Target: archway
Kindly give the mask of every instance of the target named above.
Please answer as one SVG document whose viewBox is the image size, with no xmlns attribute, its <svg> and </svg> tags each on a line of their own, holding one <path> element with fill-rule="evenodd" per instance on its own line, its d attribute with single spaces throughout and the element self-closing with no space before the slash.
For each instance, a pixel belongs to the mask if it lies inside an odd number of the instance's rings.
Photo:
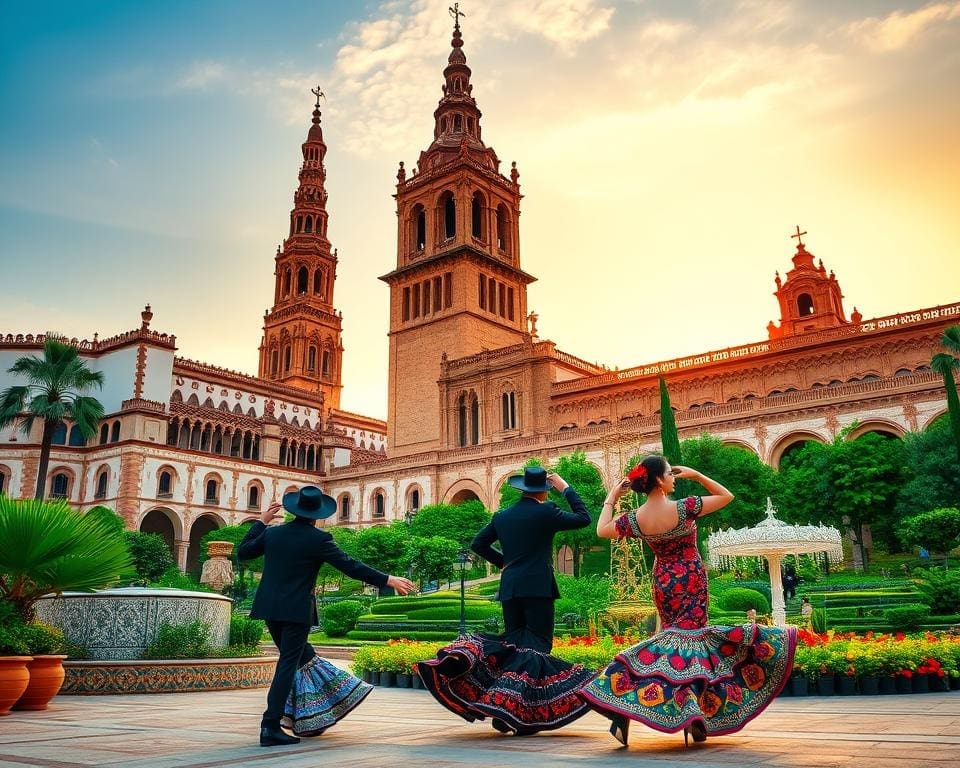
<svg viewBox="0 0 960 768">
<path fill-rule="evenodd" d="M 200 541 L 204 535 L 221 527 L 222 523 L 211 515 L 204 515 L 195 520 L 191 528 L 187 554 L 186 573 L 193 573 L 199 570 Z"/>
<path fill-rule="evenodd" d="M 574 571 L 574 558 L 572 548 L 566 545 L 562 545 L 557 551 L 555 557 L 555 572 L 563 574 L 572 575 Z"/>
<path fill-rule="evenodd" d="M 176 557 L 175 545 L 176 535 L 176 527 L 171 517 L 173 513 L 168 510 L 161 508 L 150 510 L 141 521 L 139 528 L 140 532 L 159 534 L 164 540 L 173 556 Z"/>
<path fill-rule="evenodd" d="M 478 483 L 470 479 L 463 478 L 452 484 L 443 495 L 443 503 L 456 504 L 475 499 L 481 500 L 489 509 L 489 506 L 483 498 L 483 490 Z"/>
<path fill-rule="evenodd" d="M 892 421 L 872 419 L 864 422 L 859 425 L 847 435 L 847 440 L 854 440 L 859 438 L 868 433 L 875 433 L 887 438 L 902 438 L 906 431 L 899 425 Z"/>
<path fill-rule="evenodd" d="M 785 456 L 788 456 L 801 448 L 805 443 L 813 441 L 814 442 L 825 443 L 826 439 L 822 436 L 810 431 L 798 431 L 788 433 L 782 437 L 775 443 L 771 449 L 768 463 L 775 469 L 779 469 L 781 463 Z"/>
</svg>

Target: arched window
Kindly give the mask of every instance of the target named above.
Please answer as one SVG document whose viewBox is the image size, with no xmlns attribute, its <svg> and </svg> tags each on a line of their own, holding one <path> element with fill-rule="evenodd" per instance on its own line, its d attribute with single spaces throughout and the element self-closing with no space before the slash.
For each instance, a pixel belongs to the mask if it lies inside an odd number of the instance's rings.
<svg viewBox="0 0 960 768">
<path fill-rule="evenodd" d="M 111 432 L 110 441 L 111 443 L 119 441 L 120 437 L 120 421 L 114 421 L 111 427 Z"/>
<path fill-rule="evenodd" d="M 296 218 L 296 233 L 302 232 L 303 226 L 303 216 L 299 214 Z"/>
<path fill-rule="evenodd" d="M 329 350 L 323 350 L 321 360 L 321 372 L 324 377 L 329 377 L 331 372 L 331 354 Z"/>
<path fill-rule="evenodd" d="M 457 113 L 454 117 L 454 132 L 458 133 L 462 132 L 462 116 Z"/>
<path fill-rule="evenodd" d="M 291 364 L 291 348 L 288 344 L 284 349 L 284 371 L 287 372 L 290 370 Z"/>
<path fill-rule="evenodd" d="M 497 206 L 496 215 L 496 227 L 497 247 L 504 252 L 509 252 L 508 223 L 507 208 L 502 204 Z"/>
<path fill-rule="evenodd" d="M 349 521 L 350 515 L 351 499 L 349 495 L 345 495 L 340 499 L 339 512 L 339 521 Z"/>
<path fill-rule="evenodd" d="M 484 240 L 484 229 L 483 225 L 484 211 L 484 200 L 483 195 L 479 192 L 475 192 L 472 198 L 471 207 L 471 226 L 472 236 L 477 239 Z"/>
<path fill-rule="evenodd" d="M 467 445 L 468 424 L 467 423 L 467 412 L 466 395 L 462 394 L 458 397 L 457 404 L 457 418 L 458 440 L 458 444 L 461 448 Z"/>
<path fill-rule="evenodd" d="M 373 511 L 372 516 L 375 518 L 381 519 L 385 517 L 385 499 L 383 491 L 377 490 L 374 495 L 373 502 Z"/>
<path fill-rule="evenodd" d="M 307 370 L 312 371 L 316 370 L 316 348 L 313 344 L 308 348 Z"/>
<path fill-rule="evenodd" d="M 413 208 L 413 218 L 415 249 L 417 251 L 423 251 L 425 247 L 426 227 L 426 220 L 425 209 L 423 205 L 419 204 Z"/>
<path fill-rule="evenodd" d="M 517 424 L 516 419 L 516 407 L 515 392 L 511 391 L 503 393 L 501 397 L 502 415 L 502 428 L 505 430 L 511 430 L 516 429 Z"/>
<path fill-rule="evenodd" d="M 421 505 L 421 493 L 419 487 L 415 487 L 410 490 L 409 496 L 408 511 L 414 513 L 418 511 Z"/>
<path fill-rule="evenodd" d="M 279 365 L 279 351 L 275 349 L 271 351 L 271 370 L 272 374 L 277 374 Z"/>
<path fill-rule="evenodd" d="M 99 444 L 103 445 L 107 444 L 108 440 L 109 432 L 109 425 L 105 423 L 101 425 L 99 436 Z"/>
<path fill-rule="evenodd" d="M 168 471 L 164 470 L 160 472 L 158 479 L 157 496 L 159 498 L 168 498 L 172 496 L 172 473 Z"/>
<path fill-rule="evenodd" d="M 477 396 L 473 393 L 471 401 L 471 444 L 476 446 L 479 442 L 479 405 Z"/>
<path fill-rule="evenodd" d="M 314 271 L 313 282 L 313 294 L 322 296 L 324 293 L 322 286 L 323 276 L 323 271 L 319 268 Z"/>
<path fill-rule="evenodd" d="M 55 429 L 52 436 L 52 445 L 65 445 L 67 440 L 67 426 L 61 422 Z"/>
<path fill-rule="evenodd" d="M 454 238 L 456 234 L 456 206 L 453 193 L 448 191 L 443 194 L 441 198 L 441 206 L 443 213 L 443 235 L 445 240 Z"/>
<path fill-rule="evenodd" d="M 308 270 L 305 266 L 301 266 L 298 270 L 297 275 L 297 291 L 298 295 L 305 294 L 307 293 L 309 279 Z"/>
<path fill-rule="evenodd" d="M 260 506 L 260 490 L 258 486 L 251 484 L 248 490 L 248 502 L 247 507 L 251 510 L 259 510 Z"/>
<path fill-rule="evenodd" d="M 10 476 L 9 469 L 4 466 L 0 466 L 0 496 L 5 495 L 9 486 Z"/>
<path fill-rule="evenodd" d="M 97 476 L 94 497 L 96 499 L 106 499 L 109 476 L 109 472 L 107 468 L 103 468 Z"/>
<path fill-rule="evenodd" d="M 205 487 L 205 492 L 204 503 L 219 503 L 219 482 L 214 477 L 207 480 Z"/>
<path fill-rule="evenodd" d="M 800 316 L 806 316 L 814 314 L 814 306 L 812 298 L 809 294 L 803 293 L 798 296 L 797 303 L 798 312 Z"/>
<path fill-rule="evenodd" d="M 292 272 L 289 267 L 284 270 L 283 283 L 283 291 L 282 291 L 285 296 L 289 295 L 291 290 Z"/>
<path fill-rule="evenodd" d="M 86 445 L 86 439 L 82 433 L 78 425 L 75 424 L 71 427 L 69 435 L 68 444 L 74 447 L 81 447 Z"/>
<path fill-rule="evenodd" d="M 68 498 L 70 482 L 68 475 L 62 472 L 58 472 L 51 478 L 50 495 L 53 498 L 59 498 L 63 499 Z"/>
<path fill-rule="evenodd" d="M 305 224 L 304 233 L 313 233 L 313 216 L 307 216 L 305 220 Z"/>
</svg>

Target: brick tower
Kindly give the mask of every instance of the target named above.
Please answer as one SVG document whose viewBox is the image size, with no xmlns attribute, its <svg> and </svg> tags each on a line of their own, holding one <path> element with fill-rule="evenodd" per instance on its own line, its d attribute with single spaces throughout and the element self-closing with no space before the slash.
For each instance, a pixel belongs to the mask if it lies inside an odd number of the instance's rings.
<svg viewBox="0 0 960 768">
<path fill-rule="evenodd" d="M 327 220 L 324 160 L 327 148 L 323 140 L 319 108 L 320 90 L 315 89 L 317 100 L 307 138 L 302 147 L 303 162 L 299 174 L 299 183 L 290 217 L 289 235 L 277 250 L 275 261 L 275 294 L 273 307 L 265 313 L 263 339 L 260 347 L 259 376 L 313 392 L 322 391 L 326 409 L 339 407 L 342 369 L 341 314 L 335 311 L 333 303 L 337 256 L 327 237 Z"/>
<path fill-rule="evenodd" d="M 788 271 L 786 281 L 782 281 L 778 272 L 775 278 L 777 289 L 774 293 L 780 305 L 781 317 L 779 327 L 771 321 L 768 325 L 769 338 L 779 338 L 850 324 L 845 315 L 842 302 L 843 296 L 838 282 L 832 270 L 828 275 L 822 261 L 815 265 L 813 255 L 806 248 L 801 236 L 807 234 L 798 228 L 792 237 L 798 240 L 796 252 L 792 258 L 794 268 Z"/>
<path fill-rule="evenodd" d="M 516 344 L 528 339 L 526 286 L 535 279 L 520 269 L 519 220 L 521 195 L 515 163 L 508 178 L 500 173 L 500 162 L 494 150 L 482 143 L 480 115 L 473 93 L 457 15 L 439 106 L 435 109 L 433 143 L 421 153 L 415 170 L 408 179 L 402 162 L 398 171 L 396 192 L 398 225 L 396 270 L 380 278 L 390 285 L 388 444 L 391 456 L 433 449 L 439 445 L 441 422 L 438 382 L 442 355 L 452 360 L 490 349 Z"/>
</svg>

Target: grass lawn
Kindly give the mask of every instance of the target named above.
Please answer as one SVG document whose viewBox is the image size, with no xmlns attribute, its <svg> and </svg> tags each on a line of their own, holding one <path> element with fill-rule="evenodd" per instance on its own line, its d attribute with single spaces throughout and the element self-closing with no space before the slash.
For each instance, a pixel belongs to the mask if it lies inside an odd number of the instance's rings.
<svg viewBox="0 0 960 768">
<path fill-rule="evenodd" d="M 344 637 L 330 637 L 320 631 L 309 634 L 308 640 L 311 644 L 333 646 L 342 646 L 355 647 L 365 645 L 384 645 L 385 642 L 379 641 L 356 640 Z"/>
</svg>

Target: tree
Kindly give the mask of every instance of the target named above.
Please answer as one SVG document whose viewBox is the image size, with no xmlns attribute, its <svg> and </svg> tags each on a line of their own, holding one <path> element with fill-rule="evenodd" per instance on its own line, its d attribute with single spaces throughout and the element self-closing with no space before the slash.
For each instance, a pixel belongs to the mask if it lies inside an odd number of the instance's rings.
<svg viewBox="0 0 960 768">
<path fill-rule="evenodd" d="M 438 583 L 445 581 L 451 581 L 457 573 L 458 556 L 460 549 L 458 543 L 446 537 L 437 535 L 429 537 L 412 536 L 408 541 L 408 556 L 411 567 L 418 580 L 422 589 L 424 583 L 434 581 Z"/>
<path fill-rule="evenodd" d="M 457 504 L 435 504 L 423 506 L 411 519 L 409 527 L 411 536 L 425 538 L 440 536 L 456 542 L 458 546 L 467 547 L 478 531 L 490 521 L 491 514 L 479 500 L 471 500 Z"/>
<path fill-rule="evenodd" d="M 684 465 L 683 456 L 668 388 L 662 375 L 659 379 L 661 434 L 661 448 L 664 456 L 671 465 Z M 696 487 L 692 482 L 685 480 L 679 480 L 675 482 L 674 493 L 674 498 L 683 498 L 693 494 Z"/>
<path fill-rule="evenodd" d="M 103 386 L 103 374 L 89 369 L 74 346 L 49 337 L 44 342 L 44 357 L 28 356 L 18 358 L 8 372 L 26 379 L 27 384 L 12 386 L 0 393 L 0 429 L 19 421 L 24 434 L 30 433 L 37 418 L 43 423 L 35 496 L 39 500 L 44 499 L 51 446 L 55 430 L 66 421 L 71 420 L 86 440 L 96 433 L 97 425 L 104 415 L 103 405 L 93 397 L 85 394 L 90 389 Z"/>
<path fill-rule="evenodd" d="M 772 468 L 762 462 L 756 454 L 749 450 L 735 446 L 725 445 L 715 436 L 705 433 L 701 437 L 685 440 L 681 444 L 682 453 L 689 465 L 708 476 L 715 479 L 734 493 L 736 498 L 730 504 L 714 513 L 707 519 L 710 527 L 741 527 L 754 524 L 762 518 L 767 496 L 772 495 L 774 472 Z"/>
<path fill-rule="evenodd" d="M 960 370 L 960 324 L 945 329 L 941 337 L 941 344 L 947 351 L 935 355 L 931 361 L 931 367 L 943 377 L 946 391 L 948 410 L 955 451 L 960 462 L 960 401 L 957 391 L 954 371 Z"/>
<path fill-rule="evenodd" d="M 909 517 L 920 511 L 955 506 L 960 498 L 960 464 L 953 450 L 953 437 L 948 420 L 945 416 L 937 420 L 922 432 L 909 433 L 903 438 L 904 452 L 904 461 L 907 477 L 898 494 L 895 508 L 897 519 Z M 885 536 L 891 544 L 900 543 L 892 525 Z"/>
<path fill-rule="evenodd" d="M 773 480 L 773 494 L 780 517 L 785 521 L 798 524 L 812 524 L 827 520 L 826 500 L 832 492 L 829 473 L 831 446 L 815 441 L 810 441 L 781 458 L 779 469 Z"/>
<path fill-rule="evenodd" d="M 390 574 L 405 573 L 409 564 L 407 545 L 409 534 L 408 525 L 402 521 L 396 521 L 388 525 L 380 525 L 361 530 L 357 535 L 356 548 L 356 558 L 376 569 Z"/>
<path fill-rule="evenodd" d="M 99 505 L 89 509 L 85 514 L 92 519 L 97 519 L 101 521 L 117 532 L 122 533 L 126 530 L 126 526 L 122 517 L 109 507 Z"/>
<path fill-rule="evenodd" d="M 130 557 L 122 535 L 101 520 L 73 510 L 66 501 L 14 500 L 0 494 L 0 596 L 14 605 L 19 615 L 26 621 L 32 620 L 34 603 L 42 597 L 68 591 L 91 591 L 109 586 L 134 575 Z"/>
<path fill-rule="evenodd" d="M 922 547 L 933 553 L 942 555 L 946 564 L 947 554 L 953 549 L 960 545 L 960 510 L 955 507 L 932 509 L 901 520 L 897 529 L 902 542 L 909 547 Z"/>
<path fill-rule="evenodd" d="M 554 541 L 555 547 L 570 546 L 573 554 L 573 577 L 579 578 L 583 554 L 591 548 L 598 545 L 600 541 L 596 535 L 596 521 L 606 494 L 601 475 L 587 460 L 584 452 L 578 451 L 570 455 L 561 457 L 556 462 L 549 470 L 558 474 L 577 491 L 591 515 L 591 524 L 584 528 L 568 531 L 562 531 L 557 534 Z M 521 491 L 505 484 L 501 491 L 501 508 L 516 503 L 521 495 Z M 563 495 L 551 489 L 549 499 L 568 512 L 570 507 Z M 539 459 L 534 458 L 525 463 L 525 467 L 543 465 Z"/>
<path fill-rule="evenodd" d="M 262 572 L 264 565 L 262 556 L 251 560 L 240 562 L 236 560 L 236 554 L 239 543 L 243 540 L 250 528 L 250 523 L 226 526 L 208 532 L 202 536 L 199 544 L 198 565 L 202 569 L 202 565 L 209 557 L 207 550 L 208 543 L 212 541 L 221 541 L 232 542 L 234 546 L 231 558 L 238 567 L 253 572 Z"/>
<path fill-rule="evenodd" d="M 176 566 L 175 560 L 162 536 L 156 533 L 137 531 L 127 531 L 122 534 L 131 557 L 138 581 L 145 585 L 160 579 L 167 570 Z"/>
</svg>

